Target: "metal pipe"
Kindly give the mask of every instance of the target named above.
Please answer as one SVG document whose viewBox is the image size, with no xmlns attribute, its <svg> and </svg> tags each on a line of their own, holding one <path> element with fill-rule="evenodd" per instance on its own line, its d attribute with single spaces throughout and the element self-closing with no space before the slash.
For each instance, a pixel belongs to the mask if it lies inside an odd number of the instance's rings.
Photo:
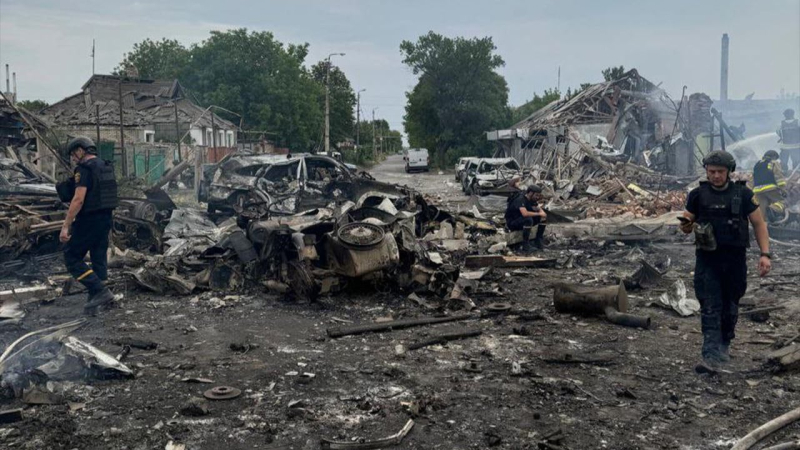
<svg viewBox="0 0 800 450">
<path fill-rule="evenodd" d="M 607 320 L 614 324 L 628 327 L 648 329 L 651 323 L 650 317 L 644 316 L 638 316 L 631 314 L 621 313 L 611 307 L 606 307 L 604 312 Z"/>
</svg>

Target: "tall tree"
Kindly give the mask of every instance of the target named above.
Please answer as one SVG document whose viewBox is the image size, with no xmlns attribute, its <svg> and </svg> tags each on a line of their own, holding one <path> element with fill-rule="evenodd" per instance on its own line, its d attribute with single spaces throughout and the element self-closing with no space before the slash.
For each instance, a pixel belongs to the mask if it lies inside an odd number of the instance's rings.
<svg viewBox="0 0 800 450">
<path fill-rule="evenodd" d="M 18 101 L 15 105 L 25 109 L 33 113 L 37 113 L 43 109 L 49 106 L 49 103 L 42 100 L 26 100 Z"/>
<path fill-rule="evenodd" d="M 612 66 L 602 70 L 602 74 L 605 81 L 613 81 L 623 77 L 622 76 L 626 73 L 625 72 L 624 66 L 621 65 L 616 67 Z"/>
<path fill-rule="evenodd" d="M 523 120 L 535 112 L 552 102 L 561 98 L 561 95 L 558 89 L 546 89 L 541 96 L 537 93 L 534 93 L 534 97 L 523 105 L 513 109 L 512 114 L 513 123 L 517 123 Z M 568 89 L 567 97 L 572 92 Z"/>
<path fill-rule="evenodd" d="M 118 74 L 135 72 L 138 77 L 148 79 L 169 79 L 180 78 L 184 71 L 188 69 L 191 58 L 190 50 L 185 47 L 178 41 L 164 38 L 159 41 L 153 41 L 148 38 L 141 42 L 134 44 L 133 50 L 129 53 L 124 54 L 123 60 L 114 71 Z"/>
<path fill-rule="evenodd" d="M 496 49 L 490 37 L 469 39 L 444 37 L 431 31 L 414 42 L 404 41 L 400 45 L 403 61 L 419 78 L 416 86 L 406 94 L 408 99 L 404 123 L 411 147 L 423 147 L 435 151 L 440 166 L 447 164 L 446 157 L 449 151 L 450 159 L 466 153 L 479 154 L 486 153 L 490 145 L 485 136 L 485 132 L 505 125 L 510 118 L 510 111 L 507 105 L 508 89 L 505 79 L 495 71 L 504 64 L 503 59 L 494 53 Z"/>
<path fill-rule="evenodd" d="M 346 75 L 336 65 L 331 65 L 329 73 L 330 101 L 330 141 L 332 147 L 337 143 L 353 137 L 355 124 L 354 110 L 356 103 L 356 96 Z M 324 113 L 325 100 L 324 96 L 327 61 L 320 61 L 311 68 L 312 78 L 321 86 L 322 94 L 319 99 L 319 104 Z"/>
<path fill-rule="evenodd" d="M 318 102 L 321 89 L 303 65 L 308 52 L 308 45 L 284 45 L 268 32 L 249 32 L 245 28 L 225 31 L 212 31 L 208 39 L 191 47 L 186 55 L 178 42 L 164 39 L 158 42 L 146 40 L 136 45 L 119 66 L 120 70 L 133 63 L 142 78 L 178 78 L 191 96 L 203 106 L 217 105 L 241 115 L 245 129 L 274 132 L 277 143 L 298 152 L 310 150 L 321 141 L 322 111 Z M 237 123 L 239 117 L 231 116 Z"/>
</svg>

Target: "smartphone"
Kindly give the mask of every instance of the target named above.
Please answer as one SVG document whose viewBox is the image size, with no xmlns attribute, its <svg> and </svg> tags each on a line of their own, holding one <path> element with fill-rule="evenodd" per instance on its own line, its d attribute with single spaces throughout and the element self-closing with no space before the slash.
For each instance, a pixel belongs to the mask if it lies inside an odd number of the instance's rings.
<svg viewBox="0 0 800 450">
<path fill-rule="evenodd" d="M 688 218 L 684 217 L 680 216 L 682 217 L 678 217 L 678 219 L 681 223 L 682 224 L 686 224 L 691 222 Z"/>
</svg>

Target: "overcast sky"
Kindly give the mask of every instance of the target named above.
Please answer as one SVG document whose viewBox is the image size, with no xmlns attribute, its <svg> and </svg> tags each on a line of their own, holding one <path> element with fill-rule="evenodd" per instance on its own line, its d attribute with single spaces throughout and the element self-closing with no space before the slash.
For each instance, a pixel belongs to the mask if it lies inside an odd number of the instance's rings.
<svg viewBox="0 0 800 450">
<path fill-rule="evenodd" d="M 8 63 L 17 74 L 19 99 L 42 99 L 52 103 L 78 91 L 92 73 L 91 38 L 97 39 L 97 73 L 109 73 L 134 44 L 146 38 L 174 38 L 187 45 L 206 39 L 209 31 L 243 27 L 273 32 L 282 43 L 310 43 L 309 66 L 332 52 L 346 52 L 346 56 L 333 59 L 345 72 L 356 89 L 367 89 L 362 95 L 362 109 L 369 117 L 373 108 L 395 128 L 401 129 L 406 93 L 415 84 L 415 78 L 401 62 L 399 45 L 402 40 L 413 40 L 430 30 L 450 36 L 491 36 L 506 64 L 501 71 L 509 83 L 511 105 L 521 104 L 535 93 L 556 85 L 560 65 L 562 90 L 584 82 L 599 81 L 601 69 L 613 65 L 638 68 L 641 74 L 677 97 L 685 84 L 690 92 L 704 91 L 716 99 L 719 95 L 720 41 L 723 32 L 730 35 L 730 98 L 741 98 L 754 91 L 756 98 L 776 98 L 782 90 L 800 93 L 800 0 L 618 1 L 483 0 L 359 0 L 309 1 L 297 0 L 211 1 L 207 0 L 133 1 L 101 0 L 0 0 L 0 64 Z"/>
</svg>

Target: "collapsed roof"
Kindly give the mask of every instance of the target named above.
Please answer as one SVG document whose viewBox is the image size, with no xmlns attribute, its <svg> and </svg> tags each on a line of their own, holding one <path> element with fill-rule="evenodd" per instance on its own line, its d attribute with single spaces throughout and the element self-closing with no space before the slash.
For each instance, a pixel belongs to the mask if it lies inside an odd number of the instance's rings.
<svg viewBox="0 0 800 450">
<path fill-rule="evenodd" d="M 178 120 L 184 123 L 189 122 L 194 123 L 196 127 L 212 127 L 212 114 L 185 97 L 185 92 L 178 80 L 153 80 L 124 78 L 108 75 L 93 75 L 82 87 L 82 91 L 46 108 L 42 112 L 42 116 L 56 125 L 66 125 L 70 126 L 93 125 L 118 126 L 120 121 L 119 100 L 121 95 L 123 106 L 122 110 L 124 126 L 142 126 L 158 123 L 174 123 L 176 105 L 178 110 Z M 237 129 L 236 125 L 214 114 L 214 127 L 222 129 Z"/>
<path fill-rule="evenodd" d="M 518 129 L 541 129 L 550 126 L 582 124 L 611 123 L 616 117 L 620 100 L 624 100 L 626 104 L 633 104 L 640 100 L 656 99 L 661 96 L 662 92 L 658 87 L 646 79 L 640 76 L 636 68 L 625 73 L 620 79 L 595 84 L 588 87 L 569 99 L 557 100 L 536 111 L 512 127 Z"/>
</svg>

